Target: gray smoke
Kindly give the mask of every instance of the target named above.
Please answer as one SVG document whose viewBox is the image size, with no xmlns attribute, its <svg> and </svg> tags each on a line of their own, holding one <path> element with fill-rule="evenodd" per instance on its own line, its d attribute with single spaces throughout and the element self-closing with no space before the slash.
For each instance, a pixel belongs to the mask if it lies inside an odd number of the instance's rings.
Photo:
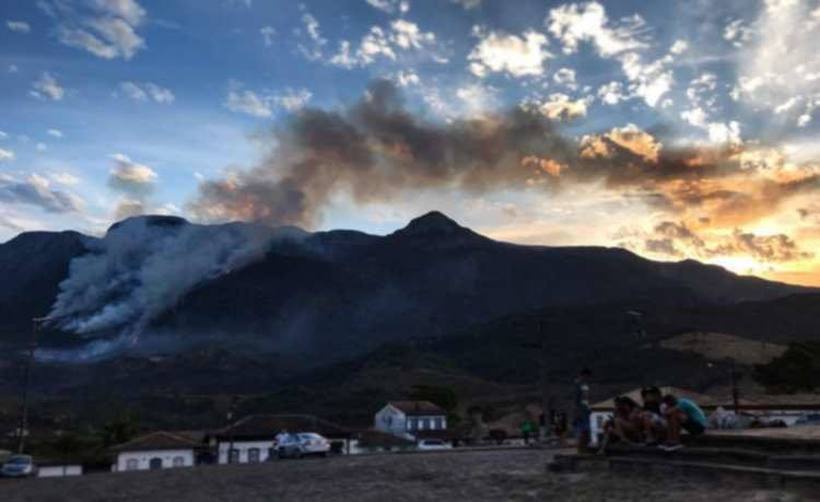
<svg viewBox="0 0 820 502">
<path fill-rule="evenodd" d="M 60 284 L 60 291 L 48 317 L 52 326 L 74 333 L 90 341 L 81 351 L 65 354 L 67 359 L 93 358 L 134 344 L 151 321 L 174 305 L 186 293 L 199 284 L 243 266 L 263 256 L 274 238 L 284 235 L 299 237 L 292 231 L 239 223 L 214 226 L 195 225 L 174 217 L 147 216 L 128 219 L 113 226 L 91 252 L 72 261 L 68 278 Z M 40 354 L 45 358 L 60 359 L 59 354 L 53 352 Z"/>
</svg>

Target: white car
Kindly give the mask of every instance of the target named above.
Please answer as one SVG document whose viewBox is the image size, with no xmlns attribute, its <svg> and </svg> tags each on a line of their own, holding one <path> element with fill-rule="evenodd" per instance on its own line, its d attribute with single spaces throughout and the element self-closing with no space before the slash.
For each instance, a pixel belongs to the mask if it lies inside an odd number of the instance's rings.
<svg viewBox="0 0 820 502">
<path fill-rule="evenodd" d="M 7 461 L 3 464 L 0 474 L 4 477 L 26 477 L 35 476 L 37 473 L 37 468 L 33 461 L 33 459 L 30 455 L 16 454 L 10 456 Z"/>
<path fill-rule="evenodd" d="M 312 455 L 326 457 L 331 448 L 330 443 L 321 435 L 314 433 L 296 433 L 289 434 L 281 441 L 277 445 L 277 450 L 279 458 L 299 458 Z"/>
<path fill-rule="evenodd" d="M 418 450 L 432 451 L 433 450 L 445 450 L 452 449 L 451 445 L 439 439 L 423 439 L 418 442 L 417 447 Z"/>
</svg>

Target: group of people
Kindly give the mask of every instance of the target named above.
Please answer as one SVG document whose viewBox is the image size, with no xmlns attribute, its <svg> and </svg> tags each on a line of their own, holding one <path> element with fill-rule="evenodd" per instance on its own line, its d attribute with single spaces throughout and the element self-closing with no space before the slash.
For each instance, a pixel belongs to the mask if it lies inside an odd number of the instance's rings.
<svg viewBox="0 0 820 502">
<path fill-rule="evenodd" d="M 658 387 L 651 386 L 641 389 L 641 404 L 626 395 L 615 398 L 615 408 L 613 417 L 604 423 L 602 439 L 599 452 L 603 452 L 611 441 L 616 441 L 631 444 L 642 444 L 648 446 L 658 446 L 669 451 L 681 448 L 681 432 L 685 431 L 692 435 L 698 435 L 703 433 L 708 424 L 707 417 L 701 408 L 692 400 L 671 394 L 663 395 Z"/>
</svg>

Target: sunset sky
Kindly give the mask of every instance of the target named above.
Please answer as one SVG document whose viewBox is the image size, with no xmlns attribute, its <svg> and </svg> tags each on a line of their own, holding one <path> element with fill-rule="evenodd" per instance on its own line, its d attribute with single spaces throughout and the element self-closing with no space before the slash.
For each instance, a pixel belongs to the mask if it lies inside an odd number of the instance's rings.
<svg viewBox="0 0 820 502">
<path fill-rule="evenodd" d="M 820 287 L 820 0 L 622 1 L 565 3 L 540 0 L 155 0 L 3 0 L 0 13 L 0 241 L 26 230 L 73 229 L 99 235 L 115 220 L 141 213 L 179 214 L 195 221 L 259 220 L 272 224 L 296 224 L 309 229 L 350 228 L 386 234 L 433 208 L 490 237 L 528 244 L 622 246 L 646 257 L 663 260 L 698 259 L 741 273 Z"/>
</svg>

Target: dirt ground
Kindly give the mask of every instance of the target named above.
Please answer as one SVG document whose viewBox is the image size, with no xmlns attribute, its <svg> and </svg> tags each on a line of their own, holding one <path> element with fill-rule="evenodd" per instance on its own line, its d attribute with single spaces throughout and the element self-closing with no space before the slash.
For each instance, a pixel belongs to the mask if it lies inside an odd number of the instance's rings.
<svg viewBox="0 0 820 502">
<path fill-rule="evenodd" d="M 174 501 L 320 500 L 325 501 L 353 500 L 357 501 L 494 500 L 619 501 L 624 500 L 705 501 L 709 500 L 734 501 L 807 500 L 784 492 L 704 484 L 696 480 L 672 480 L 647 477 L 629 477 L 590 473 L 558 475 L 545 472 L 545 465 L 553 453 L 543 450 L 520 449 L 508 450 L 382 455 L 276 461 L 269 464 L 201 467 L 160 471 L 86 475 L 82 477 L 60 479 L 0 480 L 0 501 L 129 501 L 133 500 Z"/>
</svg>

